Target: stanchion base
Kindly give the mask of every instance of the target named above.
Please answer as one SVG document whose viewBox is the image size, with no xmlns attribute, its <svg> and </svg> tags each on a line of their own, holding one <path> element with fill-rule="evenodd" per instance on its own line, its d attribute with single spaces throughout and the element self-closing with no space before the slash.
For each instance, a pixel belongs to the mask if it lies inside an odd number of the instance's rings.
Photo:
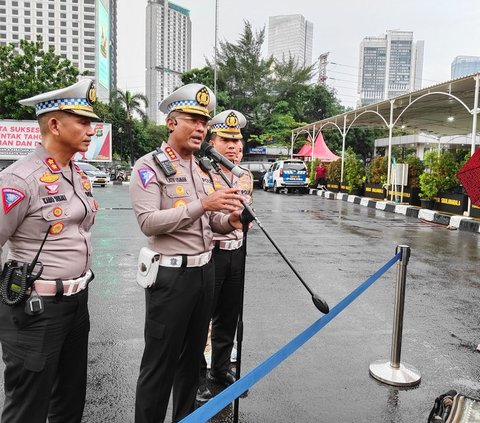
<svg viewBox="0 0 480 423">
<path fill-rule="evenodd" d="M 388 360 L 379 360 L 370 364 L 369 369 L 370 375 L 383 383 L 395 386 L 414 386 L 420 383 L 421 377 L 420 372 L 410 365 L 403 363 L 397 368 L 391 366 L 391 362 Z"/>
</svg>

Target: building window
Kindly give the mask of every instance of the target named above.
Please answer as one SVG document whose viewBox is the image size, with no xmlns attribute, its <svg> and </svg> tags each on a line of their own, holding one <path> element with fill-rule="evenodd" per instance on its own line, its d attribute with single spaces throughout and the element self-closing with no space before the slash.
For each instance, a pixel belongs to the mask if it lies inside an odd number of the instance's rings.
<svg viewBox="0 0 480 423">
<path fill-rule="evenodd" d="M 36 14 L 37 17 L 42 17 L 43 16 L 43 12 L 41 11 L 37 11 Z"/>
</svg>

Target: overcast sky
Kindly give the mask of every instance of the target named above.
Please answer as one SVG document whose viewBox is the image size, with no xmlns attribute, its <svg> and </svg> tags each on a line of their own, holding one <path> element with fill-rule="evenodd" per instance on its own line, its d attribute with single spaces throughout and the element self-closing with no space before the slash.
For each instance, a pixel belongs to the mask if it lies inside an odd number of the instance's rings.
<svg viewBox="0 0 480 423">
<path fill-rule="evenodd" d="M 311 0 L 218 0 L 219 8 L 218 36 L 220 40 L 236 41 L 243 30 L 245 20 L 250 21 L 254 29 L 266 27 L 267 35 L 264 45 L 264 52 L 266 56 L 268 41 L 268 17 L 277 15 L 300 14 L 313 23 L 313 61 L 323 52 L 330 52 L 329 61 L 334 62 L 327 66 L 328 84 L 337 90 L 337 96 L 345 106 L 355 106 L 357 98 L 359 46 L 364 36 L 376 36 L 385 34 L 386 30 L 414 31 L 414 40 L 423 40 L 425 44 L 423 75 L 423 87 L 450 79 L 450 65 L 456 55 L 480 56 L 480 0 L 337 0 L 333 1 Z M 145 93 L 145 17 L 147 0 L 118 0 L 118 85 L 120 89 Z M 173 2 L 190 10 L 192 25 L 192 67 L 204 67 L 205 57 L 212 58 L 214 49 L 215 0 L 178 0 Z"/>
</svg>

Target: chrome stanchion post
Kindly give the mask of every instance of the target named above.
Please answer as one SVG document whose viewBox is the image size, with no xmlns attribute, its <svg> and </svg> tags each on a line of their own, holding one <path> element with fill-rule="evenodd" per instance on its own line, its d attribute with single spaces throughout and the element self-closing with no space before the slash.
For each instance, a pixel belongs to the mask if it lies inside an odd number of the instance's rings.
<svg viewBox="0 0 480 423">
<path fill-rule="evenodd" d="M 420 383 L 421 376 L 418 370 L 411 366 L 401 362 L 401 352 L 403 325 L 404 305 L 405 301 L 406 273 L 408 263 L 410 256 L 410 246 L 400 245 L 396 249 L 396 254 L 401 253 L 400 258 L 397 264 L 397 272 L 395 298 L 394 307 L 394 315 L 392 337 L 391 357 L 390 360 L 382 360 L 376 361 L 370 364 L 369 371 L 372 377 L 384 383 L 395 386 L 413 386 Z"/>
</svg>

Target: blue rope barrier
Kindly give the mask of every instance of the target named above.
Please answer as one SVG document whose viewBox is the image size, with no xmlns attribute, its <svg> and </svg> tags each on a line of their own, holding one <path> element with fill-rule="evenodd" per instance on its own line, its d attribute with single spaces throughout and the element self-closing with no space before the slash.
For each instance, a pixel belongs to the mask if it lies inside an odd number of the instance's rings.
<svg viewBox="0 0 480 423">
<path fill-rule="evenodd" d="M 401 258 L 401 252 L 397 254 L 335 306 L 328 314 L 323 316 L 284 346 L 249 372 L 205 404 L 180 421 L 180 423 L 194 423 L 205 422 L 214 416 L 219 412 L 269 373 L 282 362 L 291 355 L 331 321 L 347 307 L 377 280 L 391 267 Z"/>
</svg>

